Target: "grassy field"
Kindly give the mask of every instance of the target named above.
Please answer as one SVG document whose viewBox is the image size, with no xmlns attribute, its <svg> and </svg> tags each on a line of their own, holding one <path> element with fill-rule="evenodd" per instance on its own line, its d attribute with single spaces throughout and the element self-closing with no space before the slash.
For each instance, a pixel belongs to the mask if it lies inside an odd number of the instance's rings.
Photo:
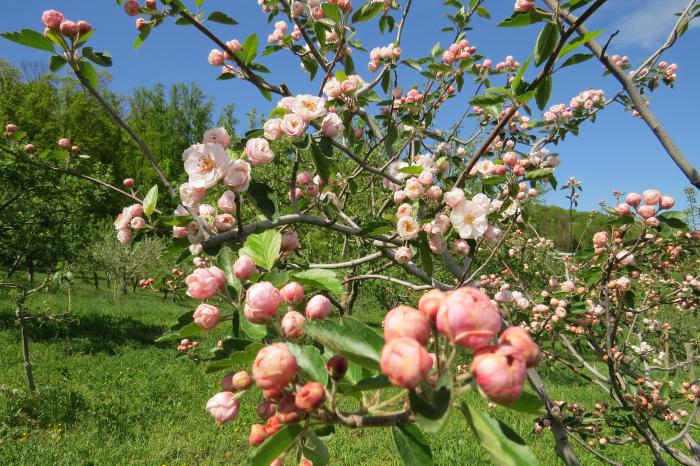
<svg viewBox="0 0 700 466">
<path fill-rule="evenodd" d="M 217 390 L 219 374 L 204 374 L 204 368 L 185 357 L 176 357 L 175 344 L 156 344 L 153 340 L 187 308 L 161 299 L 157 294 L 141 291 L 113 302 L 111 290 L 96 290 L 86 283 L 78 283 L 73 298 L 73 320 L 63 323 L 48 322 L 33 325 L 31 347 L 32 362 L 39 391 L 33 396 L 26 394 L 19 336 L 11 301 L 0 296 L 0 416 L 0 465 L 93 464 L 196 465 L 203 464 L 239 464 L 248 452 L 247 441 L 250 423 L 257 422 L 255 410 L 260 394 L 255 389 L 244 396 L 239 421 L 221 428 L 216 426 L 204 409 L 204 402 Z M 328 443 L 333 465 L 399 465 L 389 429 L 339 430 Z M 475 440 L 459 413 L 454 411 L 447 427 L 441 434 L 429 437 L 437 465 L 489 464 L 488 457 Z M 553 452 L 553 443 L 548 431 L 538 436 L 532 434 L 533 418 L 497 408 L 491 413 L 509 424 L 530 444 L 543 465 L 559 464 Z M 599 388 L 584 385 L 559 371 L 545 373 L 553 399 L 576 399 L 590 406 L 601 398 Z M 39 293 L 30 301 L 30 314 L 66 312 L 67 301 L 64 293 Z M 647 451 L 634 445 L 606 449 L 606 455 L 626 464 L 651 464 Z M 593 456 L 576 446 L 583 464 L 599 464 Z M 221 335 L 215 333 L 206 337 L 214 341 Z M 472 402 L 483 404 L 476 396 Z"/>
</svg>

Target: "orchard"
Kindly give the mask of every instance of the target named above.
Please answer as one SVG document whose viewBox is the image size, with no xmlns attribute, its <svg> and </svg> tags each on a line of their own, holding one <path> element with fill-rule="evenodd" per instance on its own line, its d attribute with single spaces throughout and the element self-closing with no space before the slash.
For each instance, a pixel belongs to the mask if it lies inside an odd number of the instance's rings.
<svg viewBox="0 0 700 466">
<path fill-rule="evenodd" d="M 393 439 L 397 464 L 434 465 L 435 437 L 456 417 L 477 440 L 464 448 L 483 448 L 496 465 L 534 465 L 542 462 L 516 431 L 498 418 L 500 409 L 529 415 L 532 433 L 551 437 L 559 464 L 581 465 L 581 451 L 603 464 L 622 464 L 608 456 L 617 447 L 635 445 L 636 464 L 700 464 L 700 392 L 697 317 L 700 287 L 697 225 L 670 194 L 642 184 L 633 192 L 612 191 L 571 251 L 563 253 L 531 223 L 528 208 L 549 190 L 565 191 L 574 210 L 582 191 L 581 181 L 558 174 L 560 144 L 567 138 L 584 137 L 601 112 L 621 112 L 653 133 L 659 155 L 655 170 L 680 170 L 689 183 L 700 190 L 700 175 L 651 110 L 652 92 L 684 78 L 680 66 L 663 58 L 700 15 L 700 5 L 691 0 L 678 14 L 665 42 L 650 56 L 637 62 L 616 54 L 612 34 L 587 27 L 607 0 L 516 0 L 509 18 L 491 18 L 488 0 L 435 0 L 450 41 L 426 45 L 422 55 L 408 56 L 401 41 L 423 32 L 409 28 L 414 0 L 259 0 L 259 33 L 238 37 L 235 1 L 227 11 L 205 11 L 205 0 L 118 0 L 110 7 L 133 18 L 137 49 L 167 23 L 177 23 L 182 41 L 197 33 L 211 41 L 211 51 L 202 51 L 201 79 L 231 80 L 264 97 L 263 120 L 241 136 L 217 125 L 200 133 L 166 168 L 100 83 L 99 68 L 112 66 L 112 56 L 91 46 L 101 26 L 52 9 L 4 39 L 46 52 L 51 72 L 67 71 L 140 152 L 158 183 L 144 186 L 137 173 L 114 183 L 109 173 L 95 172 L 79 141 L 57 131 L 53 145 L 44 145 L 15 121 L 5 121 L 0 156 L 4 164 L 53 172 L 88 183 L 123 200 L 110 233 L 121 253 L 102 254 L 127 293 L 127 284 L 180 299 L 187 310 L 158 341 L 195 366 L 192 374 L 218 373 L 220 381 L 200 403 L 220 429 L 243 429 L 249 445 L 239 445 L 241 464 L 339 465 L 323 442 L 356 429 L 387 429 Z M 529 56 L 489 58 L 471 35 L 474 18 L 490 18 L 492 27 L 538 31 Z M 620 88 L 615 95 L 584 86 L 566 102 L 551 101 L 561 69 L 596 66 Z M 32 391 L 35 383 L 25 332 L 27 298 L 49 286 L 48 280 L 39 285 L 0 284 L 12 291 L 25 349 L 23 370 Z M 552 372 L 567 373 L 573 384 L 596 388 L 596 403 L 551 397 L 546 380 Z M 294 56 L 305 85 L 296 89 L 266 67 L 280 55 Z M 382 295 L 380 325 L 362 319 L 363 291 L 371 287 Z M 237 417 L 246 404 L 254 404 L 258 422 L 244 425 Z M 364 40 L 358 29 L 378 28 L 382 43 Z M 158 260 L 159 276 L 147 271 Z M 137 260 L 140 248 L 151 252 Z"/>
</svg>

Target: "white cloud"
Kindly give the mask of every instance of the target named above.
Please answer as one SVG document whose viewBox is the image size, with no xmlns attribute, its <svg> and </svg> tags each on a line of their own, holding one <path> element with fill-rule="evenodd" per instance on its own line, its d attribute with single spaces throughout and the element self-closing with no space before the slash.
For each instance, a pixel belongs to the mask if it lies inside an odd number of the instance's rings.
<svg viewBox="0 0 700 466">
<path fill-rule="evenodd" d="M 636 46 L 649 49 L 659 46 L 665 39 L 678 18 L 675 14 L 683 10 L 689 0 L 625 0 L 623 9 L 615 8 L 616 12 L 608 11 L 610 15 L 619 15 L 617 21 L 613 23 L 612 30 L 620 30 L 620 34 L 614 40 L 615 45 L 628 46 Z M 698 25 L 691 23 L 691 27 Z M 620 7 L 619 3 L 613 5 Z"/>
</svg>

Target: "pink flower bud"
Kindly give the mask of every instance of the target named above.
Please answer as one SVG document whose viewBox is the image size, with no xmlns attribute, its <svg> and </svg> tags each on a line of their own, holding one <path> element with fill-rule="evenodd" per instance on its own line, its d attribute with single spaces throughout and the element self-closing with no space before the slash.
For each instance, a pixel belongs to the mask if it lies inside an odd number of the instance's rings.
<svg viewBox="0 0 700 466">
<path fill-rule="evenodd" d="M 91 24 L 84 20 L 80 20 L 77 24 L 79 33 L 82 35 L 84 35 L 92 31 L 92 27 Z"/>
<path fill-rule="evenodd" d="M 231 386 L 234 391 L 241 391 L 246 390 L 251 387 L 253 383 L 253 379 L 247 371 L 239 371 L 232 375 L 231 380 Z"/>
<path fill-rule="evenodd" d="M 615 207 L 615 211 L 618 215 L 622 216 L 623 215 L 628 215 L 630 212 L 630 208 L 629 204 L 625 203 L 620 203 Z"/>
<path fill-rule="evenodd" d="M 638 206 L 642 199 L 642 197 L 637 193 L 629 193 L 626 197 L 626 203 L 634 207 Z"/>
<path fill-rule="evenodd" d="M 282 237 L 281 248 L 285 251 L 293 251 L 299 247 L 299 238 L 297 233 L 293 231 L 285 233 Z"/>
<path fill-rule="evenodd" d="M 135 21 L 135 26 L 138 31 L 140 31 L 144 30 L 148 23 L 144 18 L 137 18 Z"/>
<path fill-rule="evenodd" d="M 275 404 L 271 401 L 261 401 L 257 407 L 256 411 L 258 415 L 263 421 L 267 421 L 270 417 L 274 416 L 276 409 Z"/>
<path fill-rule="evenodd" d="M 501 344 L 483 347 L 476 351 L 471 366 L 471 370 L 478 385 L 485 395 L 496 402 L 508 404 L 514 402 L 520 397 L 526 377 L 526 364 L 515 347 Z"/>
<path fill-rule="evenodd" d="M 418 303 L 418 309 L 426 318 L 432 321 L 435 320 L 437 313 L 444 302 L 447 295 L 438 289 L 432 289 L 421 296 Z"/>
<path fill-rule="evenodd" d="M 33 144 L 28 144 L 24 146 L 24 151 L 29 154 L 32 154 L 36 152 L 36 146 Z"/>
<path fill-rule="evenodd" d="M 263 390 L 276 389 L 280 389 L 286 386 L 297 375 L 297 363 L 294 357 L 283 342 L 264 347 L 259 351 L 253 364 L 253 375 L 257 383 Z"/>
<path fill-rule="evenodd" d="M 415 340 L 411 338 L 395 338 L 384 345 L 380 360 L 380 366 L 382 373 L 386 375 L 392 385 L 403 387 L 409 389 L 413 389 L 423 381 L 427 376 L 433 365 L 433 361 L 429 354 L 423 346 Z"/>
<path fill-rule="evenodd" d="M 659 202 L 659 205 L 661 209 L 668 209 L 672 208 L 675 204 L 675 200 L 673 197 L 669 196 L 662 196 Z"/>
<path fill-rule="evenodd" d="M 282 297 L 277 289 L 269 282 L 259 282 L 252 285 L 248 290 L 246 294 L 246 305 L 255 310 L 260 314 L 267 317 L 266 321 L 269 320 L 276 315 L 279 307 L 283 302 Z"/>
<path fill-rule="evenodd" d="M 408 306 L 400 305 L 388 312 L 384 319 L 384 338 L 387 343 L 396 338 L 406 337 L 414 339 L 423 345 L 427 342 L 431 332 L 430 322 L 426 316 L 416 309 Z"/>
<path fill-rule="evenodd" d="M 128 244 L 132 241 L 133 237 L 133 232 L 128 228 L 122 228 L 117 231 L 117 239 L 120 243 L 124 245 Z"/>
<path fill-rule="evenodd" d="M 141 217 L 133 217 L 130 222 L 131 229 L 132 228 L 136 230 L 142 229 L 145 225 L 145 220 Z"/>
<path fill-rule="evenodd" d="M 203 303 L 196 308 L 196 309 L 193 315 L 194 322 L 205 330 L 210 330 L 216 327 L 220 320 L 220 310 L 215 306 Z"/>
<path fill-rule="evenodd" d="M 127 0 L 127 1 L 124 5 L 124 9 L 125 11 L 128 16 L 133 16 L 137 15 L 140 11 L 140 6 L 136 0 Z"/>
<path fill-rule="evenodd" d="M 206 404 L 206 409 L 214 418 L 217 424 L 221 425 L 234 420 L 237 418 L 239 409 L 239 402 L 234 398 L 234 394 L 227 391 L 218 393 L 211 398 L 210 398 Z"/>
<path fill-rule="evenodd" d="M 182 239 L 187 237 L 188 235 L 188 231 L 187 227 L 177 226 L 173 226 L 173 237 L 175 238 Z"/>
<path fill-rule="evenodd" d="M 217 204 L 220 210 L 226 213 L 232 214 L 236 212 L 236 207 L 235 200 L 236 198 L 235 193 L 227 189 L 218 200 Z"/>
<path fill-rule="evenodd" d="M 296 183 L 299 185 L 307 185 L 311 182 L 313 177 L 312 176 L 308 171 L 303 171 L 299 173 L 298 172 L 296 179 Z"/>
<path fill-rule="evenodd" d="M 212 49 L 208 56 L 208 61 L 210 65 L 215 66 L 222 66 L 225 61 L 225 56 L 224 52 L 218 49 Z"/>
<path fill-rule="evenodd" d="M 470 247 L 467 241 L 462 239 L 459 239 L 454 241 L 453 246 L 454 251 L 459 254 L 466 255 L 470 252 Z"/>
<path fill-rule="evenodd" d="M 203 136 L 203 141 L 205 144 L 209 143 L 218 144 L 225 148 L 229 147 L 230 140 L 230 136 L 226 130 L 226 129 L 222 127 L 212 128 L 206 131 Z"/>
<path fill-rule="evenodd" d="M 645 190 L 642 194 L 642 198 L 646 204 L 650 205 L 654 205 L 658 203 L 660 198 L 660 194 L 658 190 L 648 189 L 650 190 Z"/>
<path fill-rule="evenodd" d="M 132 178 L 127 178 L 123 180 L 123 186 L 128 187 L 133 187 L 135 183 L 135 180 Z"/>
<path fill-rule="evenodd" d="M 59 30 L 61 24 L 64 20 L 64 15 L 56 10 L 46 10 L 42 15 L 42 21 L 46 27 L 55 31 Z"/>
<path fill-rule="evenodd" d="M 58 142 L 58 147 L 65 150 L 69 150 L 70 149 L 72 145 L 70 140 L 66 138 L 61 138 Z"/>
<path fill-rule="evenodd" d="M 303 333 L 303 328 L 306 321 L 305 317 L 301 313 L 292 310 L 286 313 L 281 321 L 281 325 L 282 329 L 287 337 L 292 339 L 299 338 Z"/>
<path fill-rule="evenodd" d="M 328 360 L 326 364 L 326 369 L 331 377 L 332 378 L 337 381 L 343 378 L 348 368 L 348 362 L 346 358 L 339 355 L 335 355 Z"/>
<path fill-rule="evenodd" d="M 329 299 L 325 296 L 321 295 L 316 295 L 311 298 L 308 302 L 306 306 L 306 317 L 310 320 L 321 320 L 327 317 L 331 310 L 331 303 Z"/>
<path fill-rule="evenodd" d="M 215 229 L 219 232 L 223 232 L 227 231 L 231 229 L 235 226 L 236 222 L 235 218 L 231 214 L 225 213 L 223 214 L 217 215 L 214 219 L 213 225 Z"/>
<path fill-rule="evenodd" d="M 435 201 L 439 200 L 442 196 L 442 190 L 439 186 L 433 185 L 434 186 L 430 186 L 426 192 L 426 196 L 431 200 Z"/>
<path fill-rule="evenodd" d="M 308 413 L 316 410 L 325 402 L 325 389 L 319 382 L 309 382 L 298 390 L 295 397 L 295 404 L 298 409 Z"/>
<path fill-rule="evenodd" d="M 295 282 L 289 282 L 280 289 L 280 293 L 285 302 L 289 304 L 299 304 L 303 300 L 304 296 L 304 289 L 299 283 Z"/>
<path fill-rule="evenodd" d="M 656 212 L 656 209 L 654 205 L 642 205 L 644 206 L 639 206 L 637 210 L 641 217 L 646 220 L 647 219 L 654 216 Z"/>
<path fill-rule="evenodd" d="M 477 349 L 485 345 L 496 336 L 501 326 L 501 317 L 496 306 L 492 303 L 487 295 L 475 288 L 469 287 L 464 287 L 449 293 L 438 312 L 436 318 L 437 329 L 455 344 L 473 349 Z"/>
<path fill-rule="evenodd" d="M 394 259 L 400 264 L 405 264 L 410 262 L 413 257 L 413 253 L 411 249 L 407 247 L 401 246 L 396 249 L 394 253 Z"/>
<path fill-rule="evenodd" d="M 465 201 L 465 197 L 464 192 L 460 189 L 455 188 L 445 193 L 444 193 L 443 197 L 445 202 L 449 207 L 454 208 L 460 204 Z"/>
<path fill-rule="evenodd" d="M 226 285 L 227 281 L 226 277 L 223 271 L 217 267 L 213 266 L 208 268 L 200 268 L 196 269 L 186 278 L 185 282 L 188 286 L 187 295 L 195 299 L 208 299 L 214 296 Z"/>
<path fill-rule="evenodd" d="M 657 217 L 650 217 L 645 219 L 645 224 L 650 227 L 655 228 L 659 226 L 660 222 Z"/>
<path fill-rule="evenodd" d="M 525 362 L 527 367 L 532 367 L 536 366 L 540 358 L 540 348 L 531 338 L 527 330 L 521 327 L 508 327 L 501 335 L 499 341 L 503 344 L 507 344 L 517 349 L 521 356 Z"/>
<path fill-rule="evenodd" d="M 255 447 L 261 445 L 267 438 L 267 434 L 264 425 L 260 424 L 253 424 L 251 427 L 251 431 L 249 437 L 249 445 Z"/>
<path fill-rule="evenodd" d="M 299 422 L 301 414 L 295 403 L 295 394 L 287 394 L 282 397 L 278 404 L 275 416 L 282 424 L 290 424 Z"/>
<path fill-rule="evenodd" d="M 156 8 L 156 0 L 145 0 L 145 6 L 150 10 L 155 10 Z"/>
<path fill-rule="evenodd" d="M 247 256 L 241 255 L 235 262 L 233 266 L 233 270 L 234 274 L 239 280 L 244 281 L 248 280 L 252 274 L 255 269 L 255 263 L 251 258 Z"/>
</svg>

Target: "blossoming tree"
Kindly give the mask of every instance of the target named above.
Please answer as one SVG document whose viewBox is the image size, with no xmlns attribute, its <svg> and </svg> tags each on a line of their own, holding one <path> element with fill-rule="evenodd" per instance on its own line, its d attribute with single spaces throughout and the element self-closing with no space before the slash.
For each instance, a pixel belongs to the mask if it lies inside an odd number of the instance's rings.
<svg viewBox="0 0 700 466">
<path fill-rule="evenodd" d="M 3 35 L 6 39 L 49 52 L 52 72 L 67 66 L 142 149 L 168 194 L 179 202 L 174 212 L 157 211 L 158 185 L 141 194 L 131 178 L 118 187 L 68 168 L 80 149 L 63 137 L 56 148 L 37 148 L 15 124 L 7 123 L 2 155 L 43 164 L 86 178 L 131 199 L 114 223 L 118 241 L 130 245 L 146 235 L 170 235 L 182 259 L 194 256 L 185 284 L 194 306 L 161 341 L 179 341 L 178 350 L 193 354 L 200 344 L 189 339 L 230 321 L 231 336 L 219 342 L 208 361 L 208 371 L 227 371 L 206 407 L 219 425 L 236 420 L 243 393 L 261 389 L 260 424 L 250 426 L 250 465 L 281 464 L 283 456 L 304 465 L 330 463 L 321 435 L 334 427 L 389 427 L 404 464 L 432 464 L 429 435 L 441 430 L 452 411 L 460 411 L 496 464 L 537 464 L 537 458 L 512 429 L 464 400 L 466 391 L 476 390 L 491 403 L 536 416 L 535 431 L 551 430 L 559 457 L 568 465 L 580 464 L 572 443 L 611 463 L 601 449 L 609 444 L 637 442 L 646 446 L 656 464 L 699 464 L 698 445 L 688 433 L 697 428 L 699 386 L 694 374 L 697 358 L 693 344 L 679 345 L 687 335 L 672 328 L 669 310 L 692 310 L 700 294 L 695 241 L 670 197 L 651 189 L 617 196 L 604 231 L 595 232 L 592 250 L 580 250 L 562 260 L 524 219 L 523 208 L 543 184 L 556 188 L 557 155 L 547 150 L 616 102 L 651 127 L 665 152 L 696 187 L 700 177 L 651 112 L 644 96 L 662 84 L 673 86 L 679 66 L 662 61 L 662 55 L 685 31 L 700 8 L 691 0 L 661 48 L 632 71 L 628 58 L 610 54 L 595 40 L 603 31 L 588 31 L 584 25 L 606 0 L 517 0 L 512 15 L 497 26 L 539 28 L 531 56 L 495 62 L 479 54 L 468 33 L 473 15 L 489 17 L 486 0 L 444 1 L 451 42 L 446 48 L 437 44 L 421 57 L 405 57 L 400 46 L 413 0 L 371 0 L 355 6 L 348 0 L 258 0 L 273 28 L 263 49 L 256 33 L 240 40 L 217 37 L 208 24 L 237 25 L 225 12 L 204 13 L 202 0 L 190 6 L 179 0 L 116 0 L 128 15 L 136 17 L 137 48 L 167 20 L 191 26 L 215 44 L 207 60 L 220 71 L 219 80 L 244 80 L 272 102 L 264 126 L 235 139 L 222 128 L 212 128 L 181 155 L 187 181 L 176 187 L 166 178 L 145 143 L 100 93 L 95 66 L 112 66 L 111 56 L 87 45 L 94 31 L 88 21 L 73 22 L 54 9 L 43 13 L 44 34 L 28 29 Z M 549 104 L 558 70 L 598 58 L 623 89 L 611 98 L 599 90 L 584 90 L 566 103 Z M 378 280 L 407 291 L 406 302 L 386 312 L 381 332 L 351 316 L 361 282 Z M 538 364 L 560 367 L 601 388 L 601 402 L 588 408 L 572 400 L 552 401 L 537 370 Z M 267 75 L 267 55 L 290 53 L 299 60 L 309 85 L 295 90 Z M 317 230 L 316 240 L 343 243 L 343 260 L 315 264 L 299 253 L 301 244 Z M 375 21 L 387 44 L 370 50 L 366 71 L 361 73 L 364 45 L 355 35 L 357 25 Z M 436 114 L 453 98 L 464 104 L 452 127 L 436 128 Z M 573 199 L 580 185 L 572 178 L 565 185 Z M 404 90 L 406 73 L 423 81 Z"/>
</svg>

